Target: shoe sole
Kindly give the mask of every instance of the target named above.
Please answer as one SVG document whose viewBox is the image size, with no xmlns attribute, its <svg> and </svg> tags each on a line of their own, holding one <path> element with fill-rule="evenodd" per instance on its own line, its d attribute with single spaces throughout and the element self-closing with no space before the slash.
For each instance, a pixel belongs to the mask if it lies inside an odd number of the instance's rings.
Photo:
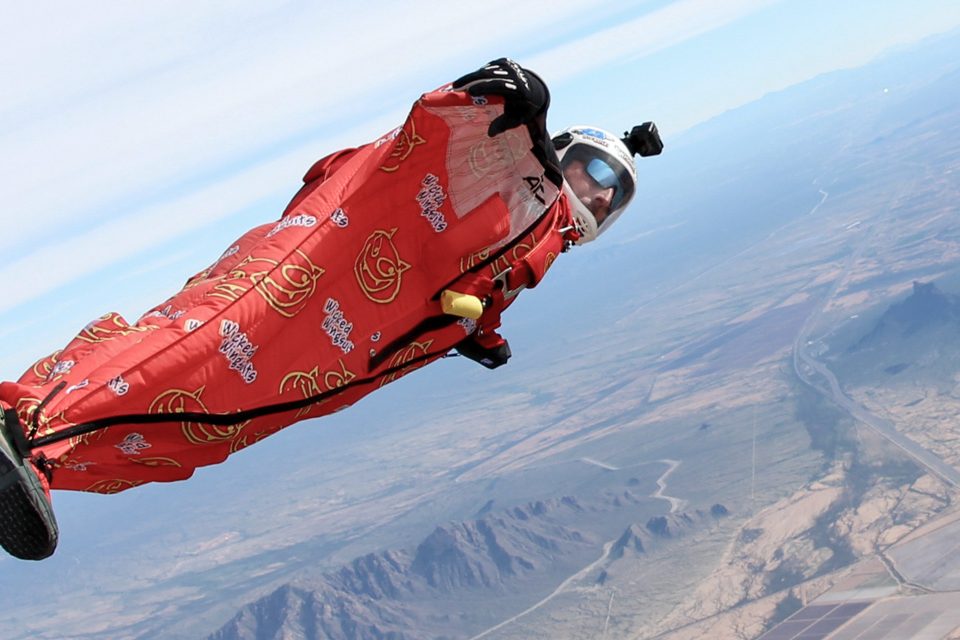
<svg viewBox="0 0 960 640">
<path fill-rule="evenodd" d="M 26 560 L 41 560 L 53 554 L 58 540 L 58 529 L 54 515 L 39 479 L 26 465 L 12 443 L 1 410 L 0 413 L 0 545 L 12 556 Z M 19 428 L 18 424 L 12 424 L 10 428 Z"/>
</svg>

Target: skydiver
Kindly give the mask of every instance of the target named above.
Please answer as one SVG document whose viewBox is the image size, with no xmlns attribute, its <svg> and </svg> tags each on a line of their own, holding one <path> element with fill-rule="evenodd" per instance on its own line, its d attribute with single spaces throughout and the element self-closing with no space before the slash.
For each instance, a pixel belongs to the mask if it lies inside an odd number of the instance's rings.
<svg viewBox="0 0 960 640">
<path fill-rule="evenodd" d="M 38 361 L 16 382 L 0 382 L 0 544 L 14 557 L 39 561 L 55 551 L 59 531 L 50 502 L 51 488 L 113 493 L 148 482 L 186 479 L 199 466 L 212 464 L 298 420 L 323 415 L 352 404 L 371 391 L 454 350 L 492 369 L 505 363 L 511 352 L 497 332 L 501 314 L 521 289 L 535 286 L 560 252 L 597 239 L 625 211 L 637 189 L 633 155 L 659 155 L 663 145 L 652 122 L 636 127 L 622 138 L 594 127 L 570 127 L 551 137 L 545 125 L 550 93 L 540 77 L 503 57 L 419 99 L 404 125 L 374 143 L 334 153 L 315 163 L 280 220 L 251 229 L 175 295 L 130 325 L 117 313 L 90 323 L 62 350 Z"/>
</svg>

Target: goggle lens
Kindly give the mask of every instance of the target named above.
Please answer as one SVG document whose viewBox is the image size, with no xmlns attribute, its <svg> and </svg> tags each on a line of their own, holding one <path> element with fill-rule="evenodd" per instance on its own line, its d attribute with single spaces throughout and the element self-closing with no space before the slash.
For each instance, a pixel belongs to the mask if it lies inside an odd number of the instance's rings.
<svg viewBox="0 0 960 640">
<path fill-rule="evenodd" d="M 588 175 L 599 185 L 605 189 L 610 188 L 614 189 L 611 205 L 611 210 L 615 210 L 623 200 L 625 192 L 622 182 L 617 173 L 608 163 L 599 158 L 593 158 L 587 163 L 585 168 Z"/>
</svg>

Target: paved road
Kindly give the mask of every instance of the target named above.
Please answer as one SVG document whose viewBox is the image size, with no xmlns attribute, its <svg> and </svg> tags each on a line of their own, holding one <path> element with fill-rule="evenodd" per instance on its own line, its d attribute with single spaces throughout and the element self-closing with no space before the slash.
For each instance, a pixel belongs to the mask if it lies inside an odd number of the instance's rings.
<svg viewBox="0 0 960 640">
<path fill-rule="evenodd" d="M 830 388 L 830 397 L 853 417 L 870 427 L 913 459 L 919 464 L 954 487 L 960 486 L 960 471 L 914 441 L 897 431 L 892 422 L 875 415 L 848 397 L 842 390 L 834 374 L 823 364 L 815 360 L 800 347 L 797 354 L 801 362 L 813 369 L 827 380 Z M 813 384 L 798 371 L 798 373 L 805 382 L 822 393 L 822 389 Z"/>
<path fill-rule="evenodd" d="M 836 294 L 845 281 L 852 268 L 873 237 L 875 230 L 871 229 L 862 232 L 862 237 L 844 265 L 843 270 L 821 302 L 808 317 L 795 339 L 793 351 L 793 363 L 796 374 L 803 382 L 818 392 L 829 397 L 853 417 L 871 428 L 890 442 L 923 467 L 953 487 L 960 486 L 960 471 L 917 443 L 897 431 L 892 422 L 876 415 L 855 402 L 844 393 L 835 376 L 825 365 L 812 357 L 806 350 L 811 329 L 819 318 L 825 306 Z M 829 387 L 829 391 L 818 386 L 805 371 L 801 364 L 809 367 L 826 379 Z M 818 207 L 828 198 L 829 194 L 821 190 L 823 197 Z"/>
</svg>

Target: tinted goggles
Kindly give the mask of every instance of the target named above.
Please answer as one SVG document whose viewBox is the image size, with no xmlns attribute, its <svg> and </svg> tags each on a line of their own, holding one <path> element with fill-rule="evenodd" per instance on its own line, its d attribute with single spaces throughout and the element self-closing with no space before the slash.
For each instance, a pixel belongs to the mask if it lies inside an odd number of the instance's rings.
<svg viewBox="0 0 960 640">
<path fill-rule="evenodd" d="M 593 158 L 585 164 L 586 173 L 601 187 L 605 189 L 613 189 L 614 191 L 611 202 L 611 211 L 618 209 L 632 188 L 629 179 L 624 180 L 613 167 L 603 159 L 599 158 Z"/>
</svg>

